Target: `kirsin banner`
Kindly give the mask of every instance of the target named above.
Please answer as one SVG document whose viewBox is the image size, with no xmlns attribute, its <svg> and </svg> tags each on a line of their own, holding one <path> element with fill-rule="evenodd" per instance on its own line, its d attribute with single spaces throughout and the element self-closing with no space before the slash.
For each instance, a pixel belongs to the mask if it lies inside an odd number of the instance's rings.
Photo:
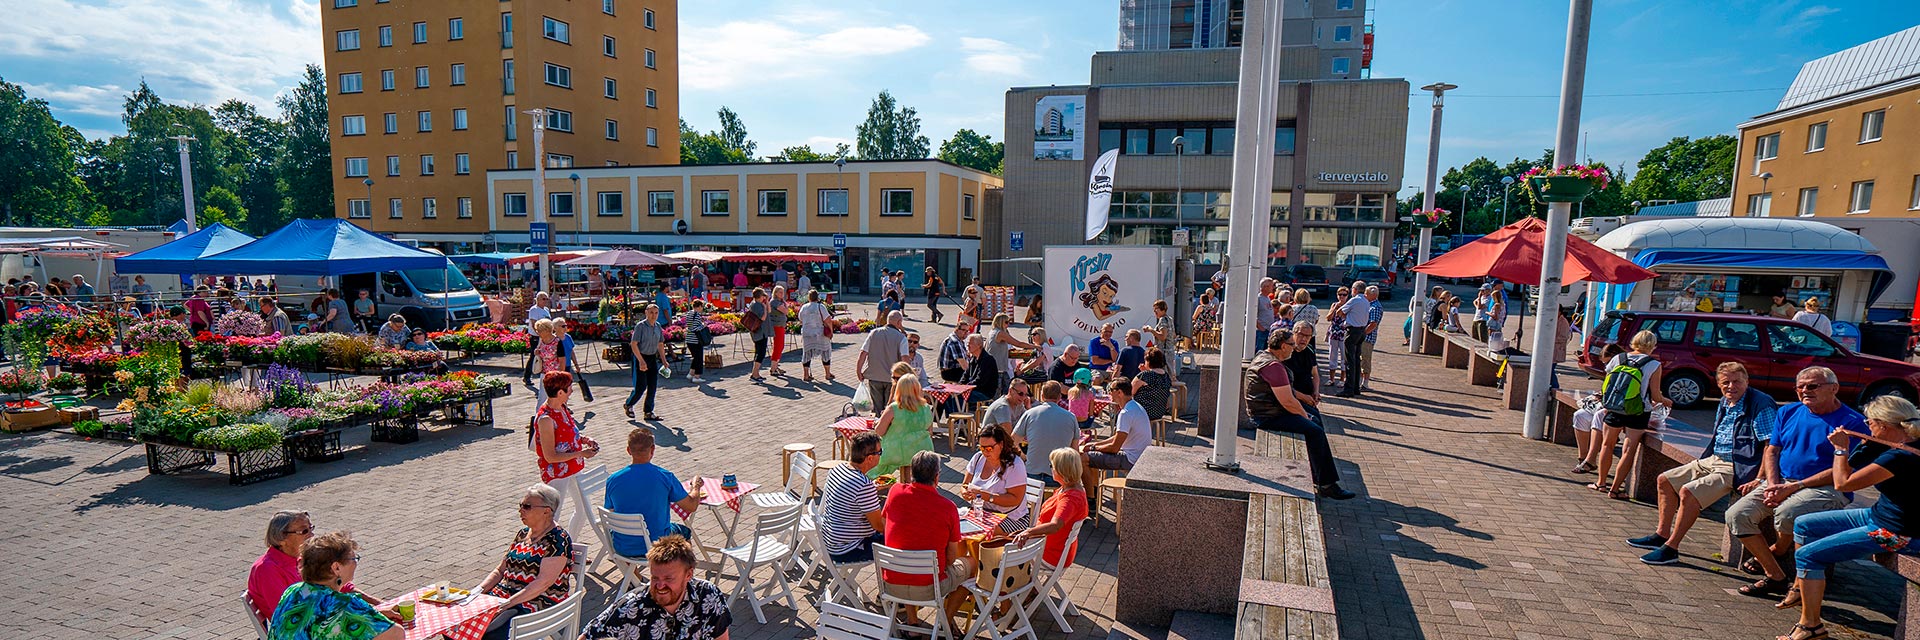
<svg viewBox="0 0 1920 640">
<path fill-rule="evenodd" d="M 1043 261 L 1046 328 L 1050 339 L 1057 343 L 1074 342 L 1084 346 L 1099 334 L 1103 325 L 1114 324 L 1114 340 L 1123 344 L 1126 330 L 1152 327 L 1153 321 L 1152 302 L 1163 299 L 1170 300 L 1174 294 L 1174 263 L 1179 250 L 1171 247 L 1102 245 L 1098 246 L 1054 246 L 1046 248 Z"/>
</svg>

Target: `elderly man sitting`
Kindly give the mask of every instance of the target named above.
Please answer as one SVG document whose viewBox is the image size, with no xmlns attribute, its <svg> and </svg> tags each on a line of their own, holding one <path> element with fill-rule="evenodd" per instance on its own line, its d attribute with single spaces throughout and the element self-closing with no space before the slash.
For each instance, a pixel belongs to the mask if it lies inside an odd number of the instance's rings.
<svg viewBox="0 0 1920 640">
<path fill-rule="evenodd" d="M 902 483 L 891 491 L 883 509 L 885 546 L 908 551 L 936 550 L 943 584 L 955 585 L 970 575 L 972 563 L 964 562 L 958 511 L 953 502 L 940 493 L 937 486 L 941 465 L 941 456 L 928 450 L 914 454 L 909 466 L 910 482 Z M 932 577 L 883 571 L 880 586 L 883 592 L 903 599 L 925 601 L 936 600 L 947 595 L 934 593 Z M 900 623 L 918 627 L 917 607 L 904 605 Z"/>
<path fill-rule="evenodd" d="M 1064 346 L 1061 355 L 1048 366 L 1048 379 L 1065 385 L 1070 383 L 1076 370 L 1081 367 L 1080 361 L 1081 349 L 1078 344 L 1070 342 Z"/>
<path fill-rule="evenodd" d="M 1677 547 L 1702 511 L 1732 492 L 1745 496 L 1761 484 L 1759 477 L 1763 451 L 1771 442 L 1777 419 L 1774 399 L 1762 392 L 1750 387 L 1748 373 L 1741 363 L 1729 361 L 1718 365 L 1716 378 L 1723 397 L 1716 410 L 1714 433 L 1701 458 L 1661 474 L 1658 479 L 1658 520 L 1653 535 L 1627 540 L 1630 546 L 1653 549 L 1641 557 L 1642 562 L 1655 565 L 1674 564 L 1679 558 Z"/>
<path fill-rule="evenodd" d="M 993 401 L 987 409 L 985 422 L 979 426 L 982 432 L 994 425 L 1004 426 L 1010 433 L 1015 427 L 1015 423 L 1032 405 L 1032 396 L 1028 381 L 1014 378 L 1009 384 L 1007 394 Z"/>
</svg>

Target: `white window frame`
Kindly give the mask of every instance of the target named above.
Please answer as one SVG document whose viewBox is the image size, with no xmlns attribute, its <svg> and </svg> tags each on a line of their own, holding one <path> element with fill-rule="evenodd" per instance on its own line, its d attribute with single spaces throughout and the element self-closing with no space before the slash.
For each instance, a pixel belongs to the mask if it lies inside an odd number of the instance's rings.
<svg viewBox="0 0 1920 640">
<path fill-rule="evenodd" d="M 654 50 L 649 48 L 644 50 L 644 66 L 649 69 L 657 69 L 657 54 Z"/>
<path fill-rule="evenodd" d="M 615 141 L 619 140 L 619 130 L 617 120 L 607 119 L 604 125 L 604 135 L 605 139 Z"/>
<path fill-rule="evenodd" d="M 701 216 L 723 217 L 731 215 L 731 191 L 723 190 L 702 190 L 701 195 Z M 714 207 L 717 202 L 723 209 L 717 211 Z"/>
<path fill-rule="evenodd" d="M 612 36 L 603 36 L 603 56 L 610 58 L 617 58 L 617 40 Z"/>
<path fill-rule="evenodd" d="M 652 30 L 656 29 L 656 22 L 654 10 L 648 9 L 644 11 L 643 18 L 643 24 L 646 29 Z"/>
<path fill-rule="evenodd" d="M 914 191 L 910 189 L 881 189 L 881 205 L 880 215 L 884 217 L 901 217 L 914 215 Z M 892 209 L 892 195 L 906 193 L 908 200 L 908 207 L 906 211 L 896 211 Z"/>
<path fill-rule="evenodd" d="M 367 132 L 364 115 L 350 115 L 342 117 L 342 136 L 364 136 Z"/>
<path fill-rule="evenodd" d="M 1826 148 L 1826 140 L 1829 129 L 1830 122 L 1825 122 L 1815 123 L 1808 126 L 1808 139 L 1806 153 L 1811 153 L 1821 151 Z"/>
<path fill-rule="evenodd" d="M 1799 189 L 1799 199 L 1797 207 L 1797 214 L 1801 217 L 1811 217 L 1816 215 L 1819 190 L 1816 186 Z"/>
<path fill-rule="evenodd" d="M 339 74 L 339 94 L 347 94 L 360 93 L 364 91 L 363 75 L 359 72 L 352 72 Z"/>
<path fill-rule="evenodd" d="M 648 216 L 675 216 L 676 191 L 647 191 Z M 659 208 L 662 200 L 666 205 L 665 209 Z"/>
<path fill-rule="evenodd" d="M 783 217 L 789 215 L 791 208 L 791 203 L 786 189 L 760 189 L 758 193 L 758 216 Z M 782 207 L 781 211 L 772 211 L 769 207 L 770 196 L 778 194 Z"/>
<path fill-rule="evenodd" d="M 401 156 L 397 155 L 387 155 L 387 168 L 386 175 L 389 177 L 396 177 L 400 176 L 400 162 Z"/>
<path fill-rule="evenodd" d="M 400 198 L 390 198 L 389 215 L 389 219 L 404 219 L 404 201 Z"/>
<path fill-rule="evenodd" d="M 1849 209 L 1847 213 L 1850 215 L 1868 213 L 1871 209 L 1871 204 L 1874 188 L 1874 180 L 1866 180 L 1853 182 L 1850 191 Z"/>
<path fill-rule="evenodd" d="M 1909 210 L 1920 210 L 1920 175 L 1914 175 L 1912 190 L 1910 196 L 1910 205 Z"/>
<path fill-rule="evenodd" d="M 1751 194 L 1748 203 L 1748 217 L 1770 217 L 1771 201 L 1772 197 L 1771 193 Z"/>
<path fill-rule="evenodd" d="M 1861 119 L 1861 131 L 1858 143 L 1863 144 L 1880 141 L 1884 133 L 1884 121 L 1887 109 L 1883 108 L 1878 110 L 1863 113 Z"/>
<path fill-rule="evenodd" d="M 448 31 L 448 41 L 464 40 L 464 22 L 461 17 L 449 18 Z"/>
<path fill-rule="evenodd" d="M 1351 74 L 1351 58 L 1342 56 L 1344 57 L 1334 57 L 1331 62 L 1330 72 L 1334 74 Z"/>
<path fill-rule="evenodd" d="M 433 197 L 422 197 L 422 219 L 432 219 L 437 218 L 437 198 Z"/>
<path fill-rule="evenodd" d="M 422 44 L 428 41 L 427 23 L 423 21 L 418 22 L 414 22 L 412 31 L 413 35 L 412 44 Z"/>
<path fill-rule="evenodd" d="M 645 92 L 645 106 L 649 108 L 657 108 L 657 91 L 653 88 L 647 88 Z"/>
<path fill-rule="evenodd" d="M 618 99 L 618 87 L 616 79 L 603 77 L 603 97 L 610 99 Z"/>
<path fill-rule="evenodd" d="M 850 215 L 851 205 L 850 192 L 844 188 L 822 188 L 817 190 L 816 216 L 823 217 L 844 217 Z M 842 204 L 839 211 L 834 211 L 833 207 L 829 206 L 832 201 L 832 196 L 837 194 Z"/>
<path fill-rule="evenodd" d="M 544 82 L 548 85 L 571 89 L 571 68 L 549 62 L 544 64 Z"/>
<path fill-rule="evenodd" d="M 416 88 L 430 88 L 430 67 L 424 66 L 416 67 L 415 82 Z"/>
<path fill-rule="evenodd" d="M 504 120 L 505 122 L 505 141 L 513 141 L 517 140 L 517 124 L 519 113 L 515 105 L 507 105 L 505 108 L 506 112 Z"/>
<path fill-rule="evenodd" d="M 354 7 L 358 6 L 358 0 L 334 0 L 334 8 L 338 9 Z"/>
<path fill-rule="evenodd" d="M 349 29 L 347 30 L 341 30 L 336 32 L 336 51 L 352 51 L 359 50 L 361 46 L 358 29 Z"/>
<path fill-rule="evenodd" d="M 976 220 L 975 205 L 975 196 L 971 194 L 962 194 L 962 220 Z"/>
<path fill-rule="evenodd" d="M 602 191 L 596 193 L 596 216 L 615 217 L 624 216 L 624 191 Z M 614 201 L 614 205 L 610 210 L 608 206 L 610 195 Z"/>
<path fill-rule="evenodd" d="M 605 15 L 615 15 L 615 8 L 614 4 L 615 0 L 602 0 L 602 10 Z"/>
<path fill-rule="evenodd" d="M 553 109 L 547 109 L 547 129 L 550 131 L 556 131 L 570 133 L 574 132 L 573 125 L 573 114 L 569 111 Z"/>
<path fill-rule="evenodd" d="M 1336 25 L 1334 28 L 1333 42 L 1351 42 L 1353 39 L 1353 27 L 1350 25 Z M 1341 36 L 1344 32 L 1344 37 Z"/>
<path fill-rule="evenodd" d="M 1751 174 L 1757 176 L 1761 171 L 1761 163 L 1777 158 L 1778 153 L 1779 133 L 1773 133 L 1755 137 L 1753 166 Z"/>
<path fill-rule="evenodd" d="M 457 108 L 453 110 L 453 123 L 452 127 L 454 131 L 466 130 L 468 126 L 467 110 L 463 108 Z"/>
<path fill-rule="evenodd" d="M 467 153 L 455 153 L 455 161 L 456 175 L 469 175 L 471 172 L 471 166 L 470 155 Z"/>
<path fill-rule="evenodd" d="M 456 202 L 457 218 L 468 219 L 472 218 L 472 197 L 458 197 Z"/>
<path fill-rule="evenodd" d="M 381 91 L 391 91 L 395 90 L 396 84 L 396 75 L 395 70 L 391 69 L 381 70 Z"/>
<path fill-rule="evenodd" d="M 528 217 L 528 193 L 503 193 L 501 203 L 503 215 L 510 217 Z M 515 206 L 517 202 L 518 206 L 517 213 Z"/>
<path fill-rule="evenodd" d="M 431 111 L 421 111 L 417 113 L 417 132 L 426 133 L 432 131 L 432 122 Z"/>
<path fill-rule="evenodd" d="M 364 157 L 346 157 L 344 160 L 344 166 L 343 171 L 346 177 L 367 177 L 368 173 L 368 158 Z"/>
<path fill-rule="evenodd" d="M 462 86 L 466 84 L 465 63 L 453 63 L 450 67 L 450 86 Z"/>
<path fill-rule="evenodd" d="M 508 151 L 506 155 L 507 169 L 519 169 L 519 155 L 518 151 Z"/>
<path fill-rule="evenodd" d="M 422 154 L 420 157 L 420 176 L 430 176 L 435 175 L 436 166 L 434 154 Z"/>
<path fill-rule="evenodd" d="M 1354 0 L 1336 0 L 1335 7 L 1336 10 L 1353 10 L 1354 6 Z"/>
<path fill-rule="evenodd" d="M 552 217 L 573 217 L 577 212 L 576 194 L 570 191 L 556 191 L 548 194 L 549 201 L 547 216 Z M 566 205 L 564 211 L 560 205 L 563 201 Z"/>
<path fill-rule="evenodd" d="M 391 25 L 382 25 L 377 29 L 378 46 L 384 48 L 392 46 L 392 30 Z"/>
<path fill-rule="evenodd" d="M 570 24 L 547 16 L 543 16 L 543 37 L 562 43 L 570 44 Z"/>
<path fill-rule="evenodd" d="M 371 219 L 370 202 L 366 199 L 349 199 L 347 205 L 348 217 L 352 219 Z"/>
<path fill-rule="evenodd" d="M 565 154 L 547 153 L 547 169 L 553 169 L 572 168 L 574 165 L 574 156 Z"/>
<path fill-rule="evenodd" d="M 658 132 L 657 128 L 651 127 L 646 127 L 646 138 L 645 142 L 648 147 L 658 147 Z"/>
<path fill-rule="evenodd" d="M 383 134 L 389 135 L 398 133 L 397 115 L 396 111 L 383 114 Z"/>
</svg>

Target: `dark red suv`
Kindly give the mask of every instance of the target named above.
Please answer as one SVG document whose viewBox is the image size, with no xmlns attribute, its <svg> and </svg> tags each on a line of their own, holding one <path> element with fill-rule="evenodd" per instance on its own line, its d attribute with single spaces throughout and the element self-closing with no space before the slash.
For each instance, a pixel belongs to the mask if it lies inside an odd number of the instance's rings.
<svg viewBox="0 0 1920 640">
<path fill-rule="evenodd" d="M 1840 399 L 1859 405 L 1880 395 L 1896 394 L 1915 401 L 1920 395 L 1920 366 L 1880 357 L 1856 353 L 1812 329 L 1789 320 L 1763 316 L 1709 313 L 1610 311 L 1583 345 L 1577 361 L 1584 371 L 1601 377 L 1608 358 L 1603 356 L 1608 344 L 1628 351 L 1631 338 L 1641 330 L 1653 331 L 1660 339 L 1654 355 L 1662 362 L 1664 393 L 1679 406 L 1687 406 L 1717 394 L 1717 386 L 1712 382 L 1715 369 L 1722 361 L 1738 361 L 1747 368 L 1753 386 L 1784 402 L 1794 398 L 1793 382 L 1799 370 L 1815 364 L 1833 369 L 1841 382 Z"/>
</svg>

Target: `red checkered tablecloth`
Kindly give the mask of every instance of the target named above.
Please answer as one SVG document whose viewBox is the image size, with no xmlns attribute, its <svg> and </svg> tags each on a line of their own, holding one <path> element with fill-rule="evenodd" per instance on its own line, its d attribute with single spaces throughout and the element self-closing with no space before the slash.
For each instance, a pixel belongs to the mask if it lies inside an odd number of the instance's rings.
<svg viewBox="0 0 1920 640">
<path fill-rule="evenodd" d="M 1007 519 L 1004 514 L 983 510 L 969 510 L 961 515 L 962 522 L 972 524 L 980 528 L 982 533 L 994 530 Z"/>
<path fill-rule="evenodd" d="M 706 492 L 701 504 L 708 506 L 725 506 L 736 512 L 740 511 L 740 502 L 742 497 L 756 489 L 759 485 L 739 480 L 733 489 L 724 489 L 721 478 L 701 477 L 696 479 L 703 484 Z M 677 506 L 672 506 L 673 511 L 683 519 L 688 518 L 689 514 L 681 511 Z M 683 483 L 689 492 L 693 491 L 694 485 L 689 481 Z"/>
<path fill-rule="evenodd" d="M 400 598 L 417 601 L 414 621 L 400 625 L 406 630 L 405 640 L 426 640 L 437 637 L 444 637 L 450 640 L 480 640 L 495 615 L 495 607 L 506 599 L 484 594 L 476 594 L 461 605 L 444 605 L 420 601 L 420 597 L 428 591 L 423 587 Z"/>
<path fill-rule="evenodd" d="M 876 418 L 860 416 L 851 416 L 840 420 L 831 426 L 838 438 L 848 439 L 860 433 L 874 431 L 877 422 Z"/>
<path fill-rule="evenodd" d="M 936 402 L 943 402 L 951 397 L 958 396 L 964 398 L 975 389 L 975 385 L 968 385 L 949 383 L 941 383 L 924 388 L 924 392 Z"/>
</svg>

